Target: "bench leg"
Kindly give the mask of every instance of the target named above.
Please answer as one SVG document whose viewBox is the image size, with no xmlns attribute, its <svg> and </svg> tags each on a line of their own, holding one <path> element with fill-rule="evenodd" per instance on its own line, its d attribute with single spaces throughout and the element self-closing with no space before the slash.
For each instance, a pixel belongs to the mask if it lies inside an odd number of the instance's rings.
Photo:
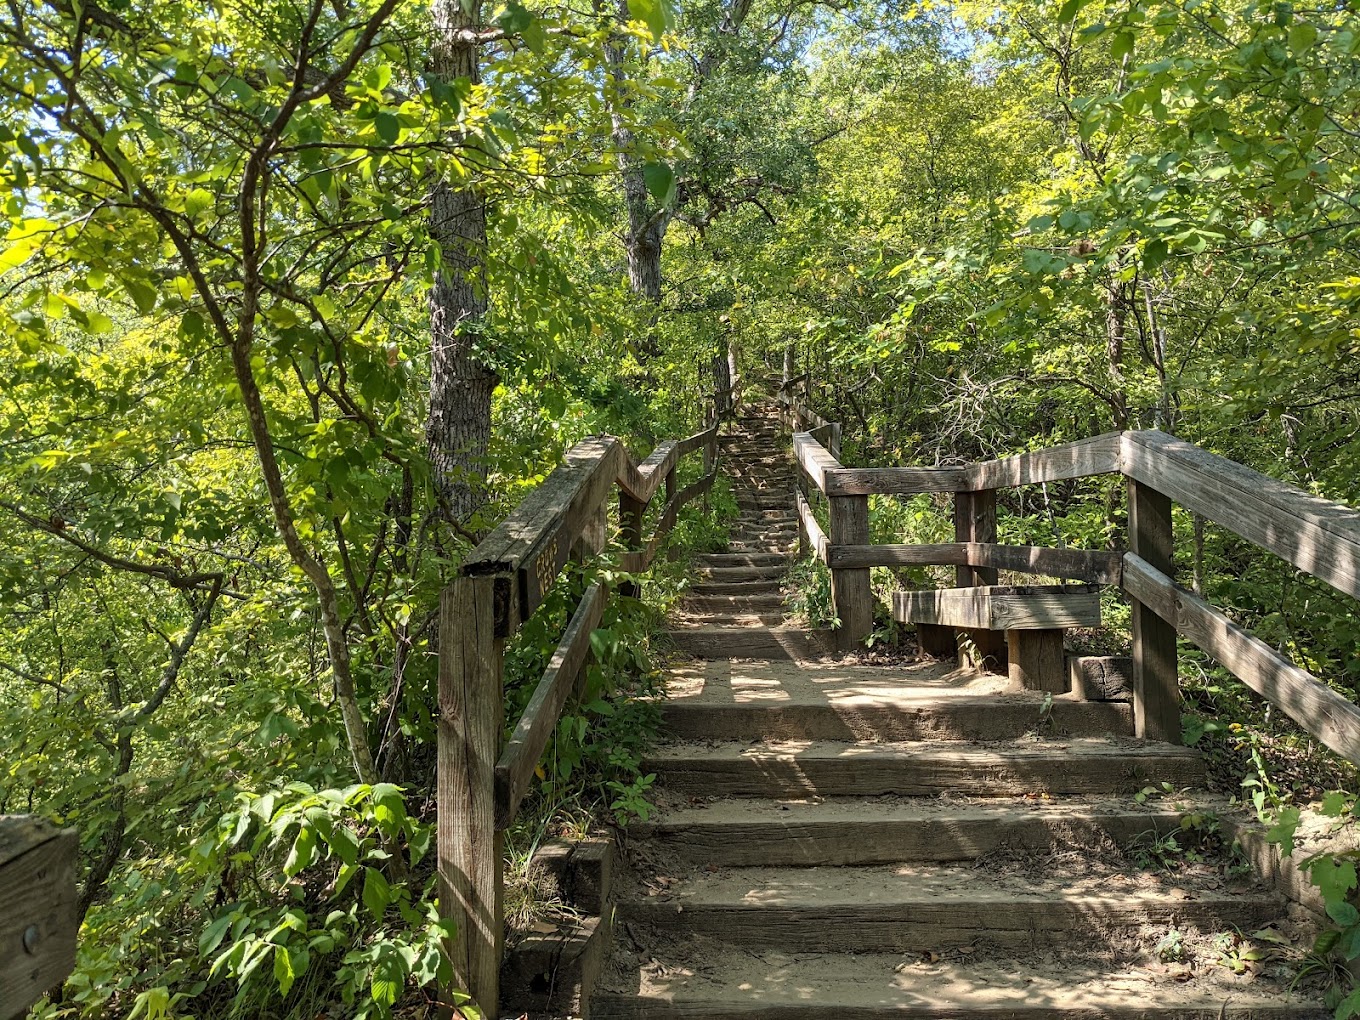
<svg viewBox="0 0 1360 1020">
<path fill-rule="evenodd" d="M 953 627 L 925 624 L 916 624 L 916 630 L 919 647 L 921 652 L 934 658 L 947 659 L 955 658 L 958 652 Z"/>
<path fill-rule="evenodd" d="M 1068 680 L 1064 657 L 1062 628 L 1036 630 L 1011 630 L 1006 632 L 1009 655 L 1009 674 L 1011 681 L 1026 690 L 1043 691 L 1055 694 L 1066 693 Z"/>
</svg>

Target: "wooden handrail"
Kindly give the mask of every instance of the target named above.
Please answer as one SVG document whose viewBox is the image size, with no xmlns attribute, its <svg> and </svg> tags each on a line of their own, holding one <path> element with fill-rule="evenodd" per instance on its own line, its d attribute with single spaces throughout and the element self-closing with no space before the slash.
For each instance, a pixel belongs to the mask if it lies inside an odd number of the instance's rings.
<svg viewBox="0 0 1360 1020">
<path fill-rule="evenodd" d="M 624 569 L 639 574 L 651 564 L 686 503 L 709 490 L 716 476 L 721 416 L 707 428 L 684 439 L 664 441 L 638 463 L 633 463 L 620 440 L 606 435 L 585 440 L 568 450 L 559 466 L 469 554 L 441 601 L 438 768 L 438 859 L 441 914 L 454 922 L 458 935 L 449 948 L 456 986 L 466 989 L 487 1016 L 496 1015 L 502 926 L 500 914 L 502 835 L 514 819 L 588 655 L 591 634 L 599 625 L 611 593 L 600 583 L 588 588 L 504 749 L 500 748 L 505 643 L 539 607 L 568 561 L 587 559 L 604 549 L 608 503 L 617 489 L 621 530 L 629 550 L 622 555 Z M 676 469 L 681 459 L 698 451 L 704 452 L 703 476 L 676 492 Z M 641 532 L 645 509 L 663 487 L 667 500 L 651 537 L 644 543 Z"/>
<path fill-rule="evenodd" d="M 1360 511 L 1320 498 L 1156 430 L 1111 433 L 1011 457 L 956 467 L 846 468 L 808 431 L 795 432 L 792 443 L 801 475 L 834 503 L 867 500 L 868 495 L 953 492 L 958 500 L 992 494 L 998 488 L 1113 474 L 1124 475 L 1130 488 L 1130 551 L 1126 553 L 1016 546 L 974 541 L 920 545 L 880 545 L 838 541 L 816 532 L 815 555 L 832 569 L 834 599 L 837 576 L 876 566 L 947 565 L 971 569 L 1006 570 L 1119 586 L 1134 602 L 1135 717 L 1140 735 L 1176 740 L 1179 735 L 1174 641 L 1177 634 L 1200 647 L 1334 752 L 1360 763 L 1360 707 L 1249 633 L 1220 610 L 1175 583 L 1169 574 L 1172 500 L 1353 597 L 1360 597 Z M 805 534 L 813 532 L 816 522 L 800 493 L 799 508 Z M 1166 563 L 1166 570 L 1149 560 L 1154 553 Z"/>
<path fill-rule="evenodd" d="M 590 635 L 600 625 L 608 594 L 598 582 L 587 589 L 570 621 L 562 638 L 495 767 L 496 828 L 503 831 L 511 825 L 559 719 L 590 649 Z"/>
</svg>

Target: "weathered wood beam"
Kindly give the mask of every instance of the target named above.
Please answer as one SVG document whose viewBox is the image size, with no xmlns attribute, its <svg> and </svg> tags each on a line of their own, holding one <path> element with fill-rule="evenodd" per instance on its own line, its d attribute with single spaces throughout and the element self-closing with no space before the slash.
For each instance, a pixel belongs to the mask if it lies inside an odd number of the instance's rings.
<svg viewBox="0 0 1360 1020">
<path fill-rule="evenodd" d="M 893 615 L 898 622 L 1002 631 L 1017 629 L 1055 629 L 1073 627 L 1098 626 L 1100 622 L 1099 593 L 1093 588 L 1082 586 L 981 586 L 894 592 Z"/>
<path fill-rule="evenodd" d="M 961 566 L 970 562 L 970 543 L 954 543 L 933 544 L 896 544 L 845 546 L 831 546 L 827 551 L 827 564 L 833 567 L 865 567 L 882 566 L 887 567 L 941 565 Z"/>
<path fill-rule="evenodd" d="M 1155 430 L 1125 433 L 1123 441 L 1124 468 L 1129 477 L 1168 495 L 1175 502 L 1269 551 L 1353 597 L 1360 597 L 1360 511 L 1311 495 L 1285 483 Z"/>
<path fill-rule="evenodd" d="M 794 455 L 803 474 L 817 489 L 825 494 L 828 472 L 838 469 L 842 466 L 825 448 L 806 432 L 795 432 L 793 436 Z"/>
<path fill-rule="evenodd" d="M 0 948 L 0 1019 L 23 1017 L 34 1003 L 58 984 L 75 968 L 77 938 L 76 907 L 76 859 L 79 841 L 75 830 L 63 830 L 39 818 L 23 816 L 0 816 Z"/>
<path fill-rule="evenodd" d="M 1123 553 L 972 542 L 933 544 L 892 544 L 853 546 L 831 546 L 828 550 L 828 565 L 848 567 L 888 567 L 932 565 L 985 567 L 1100 584 L 1118 584 L 1122 573 Z"/>
<path fill-rule="evenodd" d="M 828 538 L 818 522 L 810 505 L 801 492 L 796 492 L 796 499 L 802 540 L 806 543 L 807 549 L 820 561 L 829 565 L 828 553 L 834 551 L 835 547 L 830 546 Z"/>
<path fill-rule="evenodd" d="M 841 496 L 879 494 L 905 495 L 935 492 L 955 492 L 965 488 L 963 469 L 950 467 L 888 468 L 849 468 L 837 467 L 826 472 L 824 491 L 830 496 Z"/>
<path fill-rule="evenodd" d="M 590 649 L 590 634 L 600 625 L 606 602 L 605 589 L 599 583 L 588 588 L 572 617 L 547 667 L 495 767 L 495 825 L 498 830 L 505 830 L 512 824 L 533 777 L 535 769 L 556 727 L 562 711 Z"/>
<path fill-rule="evenodd" d="M 967 557 L 970 564 L 1012 571 L 1100 584 L 1119 584 L 1122 569 L 1122 553 L 1114 552 L 1027 546 L 1017 546 L 989 543 L 969 543 Z"/>
<path fill-rule="evenodd" d="M 981 490 L 1058 481 L 1110 473 L 1121 472 L 1122 433 L 1108 433 L 1099 436 L 997 460 L 977 463 L 964 468 L 962 489 Z"/>
<path fill-rule="evenodd" d="M 1179 633 L 1206 652 L 1250 687 L 1282 710 L 1301 727 L 1333 751 L 1351 761 L 1360 763 L 1360 707 L 1241 627 L 1216 608 L 1174 582 L 1172 578 L 1133 552 L 1124 556 L 1124 588 L 1142 604 L 1152 609 Z"/>
</svg>

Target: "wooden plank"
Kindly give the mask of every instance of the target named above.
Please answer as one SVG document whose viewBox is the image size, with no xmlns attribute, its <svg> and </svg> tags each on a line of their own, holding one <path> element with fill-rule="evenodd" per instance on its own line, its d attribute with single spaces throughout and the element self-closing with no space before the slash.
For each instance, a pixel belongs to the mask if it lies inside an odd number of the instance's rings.
<svg viewBox="0 0 1360 1020">
<path fill-rule="evenodd" d="M 1167 494 L 1172 500 L 1258 545 L 1353 597 L 1360 597 L 1360 511 L 1306 493 L 1283 482 L 1203 450 L 1156 430 L 1124 433 L 1124 468 L 1129 477 Z"/>
<path fill-rule="evenodd" d="M 77 935 L 76 912 L 77 891 L 76 862 L 79 840 L 75 830 L 62 830 L 41 819 L 23 816 L 0 816 L 0 948 L 0 1018 L 22 1017 L 35 1002 L 65 979 L 75 966 Z"/>
<path fill-rule="evenodd" d="M 453 969 L 453 985 L 466 991 L 487 1016 L 497 1015 L 498 985 L 503 935 L 501 904 L 503 840 L 495 825 L 494 770 L 501 738 L 503 641 L 497 637 L 493 608 L 495 578 L 482 576 L 457 578 L 441 598 L 437 767 L 437 845 L 440 915 L 456 923 L 456 935 L 445 944 Z"/>
<path fill-rule="evenodd" d="M 650 501 L 667 473 L 672 470 L 679 458 L 679 442 L 672 440 L 667 440 L 656 447 L 648 456 L 635 465 L 626 457 L 619 466 L 617 480 L 620 488 L 631 497 L 644 504 Z"/>
<path fill-rule="evenodd" d="M 1165 615 L 1166 622 L 1236 675 L 1252 689 L 1273 703 L 1304 729 L 1330 749 L 1353 762 L 1360 762 L 1360 707 L 1238 625 L 1225 614 L 1186 589 L 1175 584 L 1172 578 L 1139 556 L 1131 552 L 1125 556 L 1126 589 Z"/>
<path fill-rule="evenodd" d="M 829 551 L 828 565 L 851 567 L 945 565 L 972 565 L 1100 584 L 1119 584 L 1123 561 L 1123 553 L 971 542 L 956 543 L 847 546 L 832 546 Z"/>
<path fill-rule="evenodd" d="M 794 455 L 803 474 L 817 489 L 825 494 L 827 472 L 841 468 L 840 464 L 825 448 L 806 432 L 795 432 L 793 436 Z"/>
<path fill-rule="evenodd" d="M 1051 629 L 1071 627 L 1096 627 L 1101 623 L 1099 591 L 1082 586 L 1063 586 L 1045 590 L 1032 586 L 1025 588 L 994 588 L 988 601 L 990 610 L 990 627 L 995 630 L 1032 629 Z"/>
<path fill-rule="evenodd" d="M 973 464 L 962 470 L 961 489 L 982 490 L 1071 479 L 1122 471 L 1122 433 L 1108 433 L 1099 436 L 1002 459 Z"/>
<path fill-rule="evenodd" d="M 997 537 L 996 494 L 995 489 L 976 492 L 961 492 L 955 495 L 955 542 L 990 546 L 995 545 Z M 996 567 L 975 565 L 971 561 L 956 568 L 956 582 L 957 586 L 978 585 L 997 585 L 998 573 Z"/>
<path fill-rule="evenodd" d="M 827 537 L 816 518 L 810 505 L 800 491 L 796 494 L 800 528 L 800 536 L 812 554 L 823 563 L 829 563 L 829 554 L 834 553 L 837 547 L 832 547 Z"/>
<path fill-rule="evenodd" d="M 894 618 L 901 622 L 1002 631 L 1018 629 L 1053 629 L 1071 627 L 1098 626 L 1100 621 L 1099 593 L 1091 588 L 1079 586 L 981 586 L 977 587 L 894 592 Z"/>
<path fill-rule="evenodd" d="M 962 565 L 970 562 L 969 544 L 965 543 L 943 543 L 939 544 L 861 545 L 830 546 L 826 563 L 833 567 L 864 567 L 881 566 L 888 567 L 938 565 Z"/>
<path fill-rule="evenodd" d="M 1134 670 L 1133 694 L 1136 735 L 1141 738 L 1179 743 L 1181 730 L 1176 627 L 1161 617 L 1156 610 L 1135 596 L 1132 605 L 1132 639 Z M 1173 536 L 1170 498 L 1135 479 L 1128 479 L 1129 550 L 1165 574 L 1170 575 L 1173 569 Z"/>
<path fill-rule="evenodd" d="M 590 635 L 599 626 L 607 600 L 603 586 L 597 583 L 588 588 L 572 617 L 547 667 L 495 767 L 495 826 L 500 831 L 510 826 L 528 789 L 536 767 L 556 727 L 564 706 L 590 649 Z"/>
<path fill-rule="evenodd" d="M 591 525 L 614 483 L 617 470 L 628 459 L 620 441 L 610 436 L 583 440 L 566 453 L 564 461 L 465 559 L 460 571 L 466 576 L 496 575 L 499 579 L 495 600 L 498 635 L 504 637 L 511 633 L 508 622 L 512 616 L 524 620 L 534 611 L 568 559 L 579 535 Z M 510 606 L 510 578 L 516 578 L 518 604 Z"/>
<path fill-rule="evenodd" d="M 1000 569 L 1100 584 L 1120 584 L 1123 560 L 1123 553 L 1027 546 L 1016 546 L 981 543 L 970 543 L 967 548 L 968 563 Z"/>
<path fill-rule="evenodd" d="M 625 458 L 621 442 L 611 436 L 586 439 L 567 450 L 563 462 L 538 486 L 526 495 L 519 505 L 465 558 L 462 571 L 466 575 L 506 573 L 518 570 L 524 554 L 542 540 L 545 531 L 557 529 L 555 519 L 575 503 L 581 490 L 597 481 L 596 472 L 610 476 L 609 483 L 616 468 L 613 462 L 604 470 L 604 462 Z"/>
<path fill-rule="evenodd" d="M 718 437 L 718 426 L 715 424 L 676 443 L 676 458 L 680 459 L 695 451 L 707 446 Z"/>
<path fill-rule="evenodd" d="M 837 631 L 837 643 L 840 650 L 849 650 L 860 645 L 872 633 L 874 604 L 869 568 L 838 568 L 832 570 L 831 585 L 834 611 L 840 622 Z M 829 498 L 829 541 L 834 544 L 867 544 L 870 539 L 867 496 L 839 496 Z"/>
<path fill-rule="evenodd" d="M 893 618 L 899 622 L 936 627 L 957 627 L 980 628 L 988 626 L 989 614 L 984 602 L 975 589 L 950 589 L 944 590 L 900 591 L 893 593 Z"/>
<path fill-rule="evenodd" d="M 826 472 L 824 491 L 830 496 L 841 496 L 879 494 L 891 494 L 902 495 L 937 492 L 954 492 L 964 487 L 964 469 L 951 467 L 859 468 L 837 467 Z"/>
</svg>

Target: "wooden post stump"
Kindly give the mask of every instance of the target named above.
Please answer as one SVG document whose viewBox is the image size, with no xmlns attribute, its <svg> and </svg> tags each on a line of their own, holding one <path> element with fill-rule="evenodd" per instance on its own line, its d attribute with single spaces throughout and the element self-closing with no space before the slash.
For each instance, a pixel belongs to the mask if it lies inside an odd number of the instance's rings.
<svg viewBox="0 0 1360 1020">
<path fill-rule="evenodd" d="M 1024 630 L 1017 629 L 1005 632 L 1009 655 L 1008 668 L 1011 681 L 1025 690 L 1040 691 L 1059 694 L 1067 691 L 1067 678 L 1064 655 L 1062 629 L 1046 629 Z"/>
</svg>

